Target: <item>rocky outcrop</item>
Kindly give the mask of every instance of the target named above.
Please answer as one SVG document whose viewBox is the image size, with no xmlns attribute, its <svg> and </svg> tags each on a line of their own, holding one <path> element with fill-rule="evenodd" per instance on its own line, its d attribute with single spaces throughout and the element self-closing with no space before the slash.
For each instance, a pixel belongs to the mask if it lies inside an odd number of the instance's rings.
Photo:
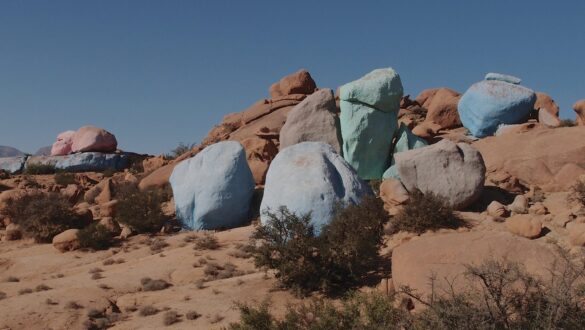
<svg viewBox="0 0 585 330">
<path fill-rule="evenodd" d="M 368 180 L 373 179 L 380 179 L 390 164 L 390 151 L 392 144 L 392 140 L 398 127 L 397 118 L 401 98 L 403 94 L 403 89 L 400 77 L 392 68 L 374 70 L 363 77 L 340 87 L 340 103 L 341 111 L 340 118 L 343 143 L 343 155 L 349 164 L 355 168 L 360 178 Z"/>
<path fill-rule="evenodd" d="M 273 99 L 293 94 L 312 94 L 316 88 L 316 84 L 308 71 L 302 69 L 292 74 L 284 77 L 278 82 L 271 86 L 269 90 L 270 94 Z"/>
<path fill-rule="evenodd" d="M 232 141 L 224 141 L 209 146 L 195 156 L 176 165 L 169 180 L 173 191 L 177 218 L 181 221 L 184 227 L 195 230 L 209 230 L 225 228 L 233 228 L 244 224 L 249 220 L 250 206 L 254 188 L 254 180 L 246 159 L 245 151 L 240 143 Z"/>
<path fill-rule="evenodd" d="M 247 161 L 254 178 L 255 183 L 258 185 L 263 185 L 265 181 L 267 171 L 272 161 L 278 152 L 278 148 L 275 143 L 270 140 L 255 137 L 254 137 L 243 140 L 242 145 L 245 150 Z"/>
<path fill-rule="evenodd" d="M 52 243 L 55 248 L 61 252 L 73 251 L 80 248 L 79 240 L 77 234 L 78 236 L 79 229 L 69 229 L 57 235 L 53 238 Z"/>
<path fill-rule="evenodd" d="M 15 148 L 6 146 L 0 146 L 0 158 L 9 157 L 18 157 L 25 156 L 25 154 L 21 151 Z"/>
<path fill-rule="evenodd" d="M 321 228 L 332 220 L 337 203 L 359 203 L 364 195 L 371 194 L 369 186 L 359 179 L 356 173 L 351 167 L 330 145 L 320 142 L 303 142 L 284 149 L 275 157 L 268 171 L 263 198 L 261 204 L 261 220 L 265 225 L 269 218 L 265 212 L 275 212 L 284 205 L 290 211 L 300 216 L 311 213 L 311 220 L 316 232 L 319 233 Z"/>
<path fill-rule="evenodd" d="M 439 129 L 444 129 L 460 127 L 462 125 L 459 117 L 458 108 L 458 103 L 461 97 L 461 94 L 449 88 L 438 88 L 424 91 L 415 99 L 420 103 L 423 108 L 427 109 L 427 112 L 425 122 L 433 123 L 439 126 Z"/>
<path fill-rule="evenodd" d="M 400 153 L 406 151 L 420 148 L 428 145 L 426 141 L 412 133 L 405 124 L 401 123 L 400 128 L 398 129 L 393 148 L 392 149 L 392 153 L 393 153 L 390 166 L 383 174 L 383 179 L 395 178 L 398 179 L 399 177 L 396 166 L 395 161 L 395 156 Z"/>
<path fill-rule="evenodd" d="M 560 110 L 559 106 L 556 103 L 552 98 L 552 97 L 547 94 L 540 92 L 536 92 L 536 100 L 534 105 L 534 109 L 538 110 L 539 109 L 543 109 L 550 114 L 558 119 Z"/>
<path fill-rule="evenodd" d="M 104 129 L 92 126 L 85 126 L 78 129 L 73 136 L 72 139 L 71 152 L 112 152 L 116 151 L 117 145 L 117 141 L 114 135 Z"/>
</svg>

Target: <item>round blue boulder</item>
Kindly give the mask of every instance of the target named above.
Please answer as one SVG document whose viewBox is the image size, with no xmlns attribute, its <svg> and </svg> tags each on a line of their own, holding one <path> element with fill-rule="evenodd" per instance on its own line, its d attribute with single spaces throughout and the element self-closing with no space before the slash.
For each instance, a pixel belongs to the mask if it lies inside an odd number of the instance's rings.
<svg viewBox="0 0 585 330">
<path fill-rule="evenodd" d="M 474 84 L 464 93 L 459 102 L 458 106 L 458 110 L 462 124 L 468 129 L 473 136 L 481 138 L 482 137 L 493 135 L 500 124 L 518 124 L 527 121 L 536 101 L 536 94 L 531 90 L 522 86 L 498 80 L 485 80 Z"/>
<path fill-rule="evenodd" d="M 317 235 L 320 233 L 322 227 L 333 219 L 337 204 L 358 204 L 364 196 L 372 193 L 370 187 L 361 180 L 355 171 L 330 145 L 320 142 L 304 142 L 283 149 L 272 162 L 267 174 L 263 199 L 260 207 L 262 224 L 266 224 L 269 219 L 267 212 L 275 212 L 284 205 L 290 211 L 300 216 L 311 213 L 311 222 Z"/>
<path fill-rule="evenodd" d="M 209 146 L 194 157 L 180 163 L 175 167 L 169 180 L 173 191 L 177 218 L 181 221 L 185 228 L 196 230 L 207 230 L 231 228 L 243 225 L 249 220 L 251 201 L 255 185 L 251 170 L 248 165 L 244 149 L 239 142 L 231 141 L 225 141 Z"/>
</svg>

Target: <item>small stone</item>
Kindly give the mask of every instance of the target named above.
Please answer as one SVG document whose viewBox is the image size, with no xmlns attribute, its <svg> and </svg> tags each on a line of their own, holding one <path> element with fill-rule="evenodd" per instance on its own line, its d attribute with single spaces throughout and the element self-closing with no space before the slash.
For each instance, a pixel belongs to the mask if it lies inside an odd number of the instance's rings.
<svg viewBox="0 0 585 330">
<path fill-rule="evenodd" d="M 69 229 L 57 235 L 53 238 L 52 243 L 55 248 L 61 252 L 73 251 L 80 248 L 80 244 L 77 235 L 79 231 L 78 229 Z"/>
<path fill-rule="evenodd" d="M 516 214 L 526 214 L 528 211 L 528 202 L 527 198 L 523 195 L 520 195 L 516 196 L 513 202 L 513 203 L 508 206 L 508 210 Z"/>
<path fill-rule="evenodd" d="M 512 233 L 520 236 L 533 239 L 539 237 L 542 231 L 542 221 L 538 218 L 531 215 L 517 214 L 507 219 L 506 224 L 507 229 Z"/>
</svg>

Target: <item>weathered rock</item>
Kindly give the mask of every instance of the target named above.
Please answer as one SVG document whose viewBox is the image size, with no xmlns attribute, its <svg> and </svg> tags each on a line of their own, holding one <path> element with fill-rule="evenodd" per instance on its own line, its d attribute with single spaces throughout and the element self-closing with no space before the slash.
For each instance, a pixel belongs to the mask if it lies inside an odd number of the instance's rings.
<svg viewBox="0 0 585 330">
<path fill-rule="evenodd" d="M 585 223 L 572 223 L 568 225 L 567 224 L 567 228 L 569 236 L 569 241 L 572 245 L 577 246 L 585 246 Z"/>
<path fill-rule="evenodd" d="M 448 140 L 442 140 L 437 144 L 396 154 L 396 165 L 400 179 L 409 192 L 419 190 L 424 193 L 433 193 L 443 198 L 453 207 L 457 209 L 463 209 L 479 198 L 483 190 L 485 175 L 485 166 L 481 154 L 474 148 L 464 143 L 456 144 Z"/>
<path fill-rule="evenodd" d="M 544 108 L 540 108 L 538 111 L 538 122 L 548 127 L 552 127 L 552 128 L 560 126 L 561 122 L 559 118 L 553 115 L 547 110 Z"/>
<path fill-rule="evenodd" d="M 145 173 L 150 173 L 162 167 L 168 163 L 168 161 L 163 157 L 165 156 L 158 156 L 149 158 L 143 160 L 142 165 Z"/>
<path fill-rule="evenodd" d="M 76 184 L 69 184 L 63 189 L 59 192 L 63 195 L 73 204 L 74 204 L 80 199 L 83 194 L 83 190 Z"/>
<path fill-rule="evenodd" d="M 461 233 L 452 233 L 421 237 L 401 245 L 392 252 L 392 277 L 396 288 L 408 286 L 424 297 L 428 297 L 432 290 L 429 279 L 432 275 L 436 280 L 434 284 L 435 293 L 441 293 L 449 289 L 448 281 L 453 281 L 454 289 L 458 291 L 468 289 L 470 283 L 460 276 L 466 271 L 466 265 L 479 265 L 486 261 L 493 260 L 515 262 L 521 264 L 530 273 L 538 277 L 545 277 L 550 275 L 549 270 L 557 258 L 546 246 L 534 241 L 519 238 L 507 232 L 477 231 Z M 562 266 L 558 262 L 556 266 Z"/>
<path fill-rule="evenodd" d="M 22 238 L 23 237 L 22 233 L 23 234 L 21 229 L 19 225 L 13 223 L 6 225 L 5 234 L 5 240 L 9 241 L 18 240 Z"/>
<path fill-rule="evenodd" d="M 270 140 L 258 138 L 248 138 L 241 142 L 243 147 L 245 150 L 248 163 L 253 175 L 255 183 L 258 185 L 264 184 L 267 172 L 271 162 L 278 152 L 278 148 L 275 143 Z"/>
<path fill-rule="evenodd" d="M 533 239 L 539 237 L 542 231 L 542 221 L 537 217 L 533 215 L 519 214 L 514 215 L 506 220 L 506 226 L 509 231 L 514 234 L 524 237 Z"/>
<path fill-rule="evenodd" d="M 115 236 L 120 234 L 121 232 L 121 228 L 119 224 L 111 217 L 103 217 L 99 222 L 99 224 L 103 226 L 110 232 Z"/>
<path fill-rule="evenodd" d="M 514 199 L 513 203 L 508 206 L 508 209 L 512 212 L 518 214 L 526 214 L 528 211 L 528 199 L 523 195 L 519 195 L 514 198 Z"/>
<path fill-rule="evenodd" d="M 173 191 L 177 217 L 186 228 L 197 230 L 207 230 L 237 227 L 249 221 L 249 211 L 254 188 L 254 178 L 246 160 L 244 149 L 240 143 L 232 141 L 224 141 L 208 147 L 194 157 L 180 163 L 175 167 L 169 180 Z"/>
<path fill-rule="evenodd" d="M 474 84 L 464 93 L 459 102 L 458 107 L 459 115 L 462 123 L 470 132 L 473 136 L 480 137 L 485 137 L 494 134 L 500 124 L 517 124 L 527 121 L 536 101 L 536 96 L 533 91 L 525 87 L 498 80 L 486 80 Z"/>
<path fill-rule="evenodd" d="M 519 78 L 511 75 L 496 73 L 487 73 L 484 79 L 487 80 L 493 80 L 505 82 L 518 85 L 519 84 L 523 81 Z"/>
<path fill-rule="evenodd" d="M 25 163 L 27 158 L 26 156 L 23 156 L 19 157 L 0 157 L 0 170 L 5 171 L 12 174 L 20 173 L 24 168 Z"/>
<path fill-rule="evenodd" d="M 269 91 L 272 98 L 276 98 L 292 94 L 310 94 L 314 92 L 316 88 L 316 84 L 308 71 L 302 69 L 292 74 L 284 77 L 280 81 L 275 83 L 270 87 Z"/>
<path fill-rule="evenodd" d="M 438 88 L 431 93 L 427 91 L 423 91 L 422 96 L 420 94 L 416 99 L 425 100 L 421 105 L 428 110 L 425 120 L 426 122 L 430 122 L 439 125 L 440 129 L 454 128 L 462 125 L 459 117 L 458 108 L 458 104 L 461 94 L 449 88 Z"/>
<path fill-rule="evenodd" d="M 101 188 L 99 193 L 94 199 L 95 203 L 100 204 L 106 203 L 111 201 L 112 200 L 113 192 L 113 185 L 112 180 L 113 179 L 109 178 L 99 183 Z"/>
<path fill-rule="evenodd" d="M 390 167 L 385 171 L 383 175 L 383 179 L 387 179 L 392 178 L 399 179 L 399 177 L 395 163 L 395 157 L 398 153 L 419 148 L 424 147 L 428 145 L 426 141 L 422 138 L 417 136 L 410 131 L 406 125 L 401 124 L 397 132 L 395 143 L 393 149 L 393 155 L 391 161 Z"/>
<path fill-rule="evenodd" d="M 371 193 L 369 186 L 359 179 L 356 173 L 351 167 L 330 145 L 319 142 L 303 142 L 284 149 L 275 157 L 268 171 L 263 198 L 260 207 L 262 223 L 266 224 L 269 218 L 265 212 L 275 212 L 282 206 L 287 207 L 289 211 L 301 216 L 311 212 L 311 220 L 317 234 L 321 231 L 322 226 L 330 222 L 333 217 L 335 208 L 338 203 L 349 203 L 356 204 L 360 202 L 362 197 Z"/>
<path fill-rule="evenodd" d="M 57 137 L 56 142 L 52 145 L 50 155 L 53 156 L 59 156 L 71 154 L 72 150 L 73 136 L 75 135 L 75 131 L 66 131 L 61 133 Z"/>
<path fill-rule="evenodd" d="M 543 203 L 539 202 L 535 203 L 529 207 L 528 212 L 531 214 L 540 215 L 544 215 L 548 213 L 548 209 L 547 208 Z"/>
<path fill-rule="evenodd" d="M 419 137 L 424 139 L 427 141 L 431 140 L 439 131 L 441 127 L 437 124 L 430 122 L 422 122 L 422 123 L 416 126 L 412 131 L 412 133 Z"/>
<path fill-rule="evenodd" d="M 385 210 L 392 214 L 396 214 L 399 206 L 406 204 L 410 198 L 408 192 L 404 187 L 400 181 L 396 179 L 385 179 L 380 186 L 380 197 L 383 201 Z"/>
<path fill-rule="evenodd" d="M 91 126 L 85 126 L 78 129 L 75 133 L 72 138 L 71 152 L 112 152 L 116 151 L 117 145 L 117 141 L 114 135 L 104 129 Z"/>
<path fill-rule="evenodd" d="M 380 179 L 390 164 L 390 151 L 393 137 L 397 128 L 397 115 L 401 98 L 403 94 L 403 89 L 400 77 L 392 68 L 375 70 L 357 80 L 344 85 L 340 87 L 341 110 L 340 119 L 343 144 L 343 156 L 356 170 L 361 179 Z"/>
<path fill-rule="evenodd" d="M 151 173 L 142 179 L 139 184 L 139 188 L 142 190 L 152 189 L 157 188 L 161 188 L 169 184 L 169 179 L 174 169 L 177 164 L 175 162 L 170 164 L 166 165 L 155 170 Z"/>
<path fill-rule="evenodd" d="M 541 92 L 536 92 L 536 100 L 534 105 L 534 109 L 543 109 L 545 110 L 554 117 L 559 118 L 559 114 L 560 110 L 559 106 L 556 103 L 549 95 Z"/>
<path fill-rule="evenodd" d="M 505 206 L 497 201 L 493 201 L 488 205 L 487 210 L 488 215 L 498 218 L 504 217 L 508 215 L 508 211 Z"/>
<path fill-rule="evenodd" d="M 280 148 L 282 149 L 298 143 L 311 141 L 316 142 L 322 142 L 330 144 L 338 154 L 341 152 L 341 136 L 339 120 L 336 114 L 336 108 L 335 101 L 332 90 L 328 89 L 322 89 L 309 96 L 293 108 L 280 132 Z"/>
<path fill-rule="evenodd" d="M 125 154 L 110 154 L 95 152 L 82 152 L 84 153 L 73 154 L 62 156 L 36 156 L 28 157 L 25 166 L 25 168 L 31 164 L 44 165 L 52 165 L 57 169 L 63 170 L 69 172 L 99 172 L 111 169 L 118 171 L 128 167 L 129 165 L 129 157 Z"/>
<path fill-rule="evenodd" d="M 69 229 L 57 235 L 53 238 L 52 243 L 55 248 L 61 252 L 73 251 L 80 248 L 80 244 L 77 235 L 79 231 L 78 229 Z"/>
<path fill-rule="evenodd" d="M 585 99 L 584 99 L 577 101 L 573 106 L 573 110 L 575 111 L 576 115 L 576 121 L 577 125 L 581 126 L 585 125 Z"/>
</svg>

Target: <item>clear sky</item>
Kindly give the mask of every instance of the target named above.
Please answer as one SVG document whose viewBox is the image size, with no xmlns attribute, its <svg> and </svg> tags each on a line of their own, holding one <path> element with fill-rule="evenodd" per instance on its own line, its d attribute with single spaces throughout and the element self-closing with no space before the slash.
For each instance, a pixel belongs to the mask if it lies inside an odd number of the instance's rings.
<svg viewBox="0 0 585 330">
<path fill-rule="evenodd" d="M 49 1 L 1 0 L 0 5 L 0 145 L 9 145 L 28 152 L 52 143 L 58 132 L 89 124 L 103 127 L 115 133 L 123 150 L 156 154 L 168 151 L 181 142 L 198 142 L 227 113 L 241 111 L 259 99 L 268 97 L 268 86 L 282 76 L 303 68 L 308 69 L 320 87 L 335 88 L 376 68 L 391 66 L 400 73 L 406 93 L 415 96 L 423 89 L 444 86 L 463 91 L 490 71 L 513 74 L 522 78 L 525 86 L 551 94 L 561 107 L 561 117 L 575 118 L 570 106 L 585 95 L 585 0 L 544 1 L 540 0 L 382 1 L 255 1 L 223 0 L 195 1 L 53 0 Z"/>
</svg>

